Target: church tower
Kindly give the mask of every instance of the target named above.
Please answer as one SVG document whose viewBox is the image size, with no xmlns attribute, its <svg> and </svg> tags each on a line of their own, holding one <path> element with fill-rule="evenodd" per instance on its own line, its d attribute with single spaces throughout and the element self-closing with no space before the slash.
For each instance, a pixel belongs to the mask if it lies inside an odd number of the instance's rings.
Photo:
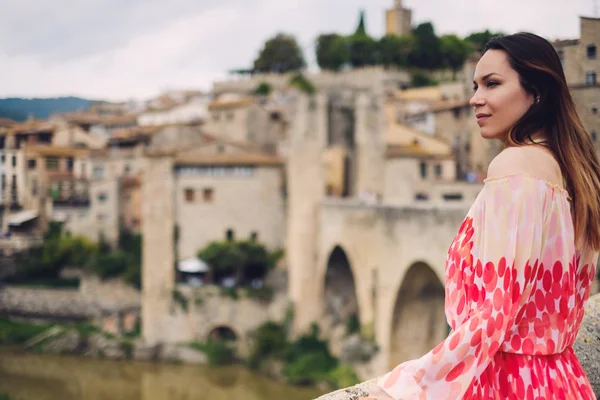
<svg viewBox="0 0 600 400">
<path fill-rule="evenodd" d="M 412 10 L 403 7 L 402 0 L 394 0 L 394 7 L 386 11 L 386 34 L 405 35 L 410 34 L 412 30 Z"/>
</svg>

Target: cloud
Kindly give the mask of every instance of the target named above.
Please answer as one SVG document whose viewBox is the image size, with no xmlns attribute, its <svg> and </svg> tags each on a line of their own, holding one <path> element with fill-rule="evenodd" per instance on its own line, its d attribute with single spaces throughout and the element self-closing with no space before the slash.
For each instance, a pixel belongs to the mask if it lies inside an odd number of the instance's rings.
<svg viewBox="0 0 600 400">
<path fill-rule="evenodd" d="M 36 0 L 9 0 L 0 16 L 0 96 L 47 96 L 72 94 L 95 98 L 120 99 L 150 97 L 167 88 L 209 88 L 215 79 L 223 79 L 229 69 L 249 67 L 266 39 L 280 32 L 295 34 L 309 62 L 314 62 L 314 41 L 319 34 L 328 32 L 351 33 L 356 27 L 360 8 L 366 9 L 368 31 L 373 37 L 384 34 L 384 11 L 393 0 L 306 0 L 299 2 L 271 0 L 132 0 L 125 2 L 114 0 L 101 0 L 40 2 Z M 526 29 L 550 38 L 573 38 L 579 35 L 579 14 L 589 14 L 587 0 L 579 0 L 568 3 L 563 0 L 507 0 L 500 2 L 493 0 L 404 0 L 405 5 L 413 9 L 413 22 L 433 21 L 438 34 L 455 33 L 462 35 L 488 28 L 509 33 Z"/>
</svg>

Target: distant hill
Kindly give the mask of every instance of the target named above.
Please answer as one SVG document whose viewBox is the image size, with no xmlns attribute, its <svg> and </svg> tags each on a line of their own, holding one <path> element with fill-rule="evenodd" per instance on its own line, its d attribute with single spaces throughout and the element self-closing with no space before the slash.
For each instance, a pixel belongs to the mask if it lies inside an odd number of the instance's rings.
<svg viewBox="0 0 600 400">
<path fill-rule="evenodd" d="M 0 99 L 0 118 L 7 118 L 21 122 L 26 120 L 30 115 L 37 119 L 47 119 L 51 114 L 70 112 L 89 109 L 94 101 L 76 97 L 61 97 L 57 98 L 33 98 L 29 99 L 23 98 L 8 98 Z"/>
</svg>

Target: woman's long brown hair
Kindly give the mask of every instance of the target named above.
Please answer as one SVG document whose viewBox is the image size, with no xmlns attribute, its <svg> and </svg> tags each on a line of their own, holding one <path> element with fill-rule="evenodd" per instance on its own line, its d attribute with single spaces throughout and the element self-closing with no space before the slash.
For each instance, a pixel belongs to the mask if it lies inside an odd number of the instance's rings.
<svg viewBox="0 0 600 400">
<path fill-rule="evenodd" d="M 593 142 L 577 113 L 575 104 L 570 93 L 560 59 L 554 47 L 545 39 L 530 33 L 517 33 L 517 34 L 494 38 L 487 43 L 483 53 L 491 49 L 506 51 L 511 67 L 519 74 L 522 87 L 529 93 L 533 94 L 538 100 L 525 114 L 509 132 L 507 143 L 510 146 L 522 146 L 532 141 L 532 136 L 537 132 L 544 132 L 550 148 L 557 159 L 566 182 L 567 189 L 571 197 L 575 238 L 578 247 L 587 244 L 595 250 L 600 250 L 600 165 Z"/>
</svg>

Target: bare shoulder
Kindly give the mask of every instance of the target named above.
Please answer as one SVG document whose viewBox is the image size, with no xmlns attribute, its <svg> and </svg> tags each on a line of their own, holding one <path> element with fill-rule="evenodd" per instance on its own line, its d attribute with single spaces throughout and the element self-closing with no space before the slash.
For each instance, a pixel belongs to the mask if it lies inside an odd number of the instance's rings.
<svg viewBox="0 0 600 400">
<path fill-rule="evenodd" d="M 488 168 L 487 178 L 496 178 L 509 175 L 522 174 L 531 175 L 550 182 L 561 184 L 562 180 L 560 168 L 557 162 L 549 152 L 537 146 L 507 147 L 493 159 Z"/>
</svg>

